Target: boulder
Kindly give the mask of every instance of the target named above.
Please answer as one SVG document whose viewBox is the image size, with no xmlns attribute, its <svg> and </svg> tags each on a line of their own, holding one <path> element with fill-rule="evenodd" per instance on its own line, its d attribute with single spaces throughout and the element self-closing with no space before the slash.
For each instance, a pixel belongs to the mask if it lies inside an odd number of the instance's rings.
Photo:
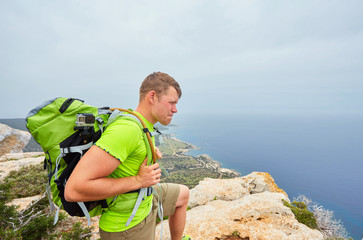
<svg viewBox="0 0 363 240">
<path fill-rule="evenodd" d="M 259 193 L 267 191 L 273 192 L 282 193 L 287 196 L 287 194 L 275 184 L 274 180 L 269 173 L 261 172 L 253 172 L 245 176 L 229 179 L 215 179 L 207 178 L 200 182 L 196 187 L 191 190 L 190 195 L 189 207 L 194 208 L 192 207 L 203 205 L 210 201 L 217 200 L 221 200 L 230 201 L 235 200 L 247 195 L 252 194 Z"/>
<path fill-rule="evenodd" d="M 31 138 L 31 134 L 29 132 L 16 129 L 14 129 L 5 124 L 0 124 L 0 156 L 1 156 L 8 153 L 17 153 L 22 152 L 22 149 L 27 145 Z"/>
</svg>

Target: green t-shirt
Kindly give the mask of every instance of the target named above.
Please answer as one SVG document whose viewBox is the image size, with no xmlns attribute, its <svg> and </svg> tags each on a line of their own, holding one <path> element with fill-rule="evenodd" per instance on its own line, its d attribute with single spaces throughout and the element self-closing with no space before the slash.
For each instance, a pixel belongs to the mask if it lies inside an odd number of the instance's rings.
<svg viewBox="0 0 363 240">
<path fill-rule="evenodd" d="M 122 117 L 118 117 L 113 123 L 108 126 L 102 136 L 95 144 L 96 145 L 118 159 L 122 163 L 107 177 L 118 178 L 137 175 L 140 166 L 147 156 L 147 151 L 143 135 L 144 134 L 137 123 L 131 120 L 126 119 Z M 101 229 L 108 232 L 117 232 L 124 231 L 138 224 L 150 213 L 152 205 L 152 195 L 146 198 L 141 204 L 137 211 L 137 212 L 130 225 L 126 227 L 125 225 L 134 207 L 138 194 L 136 193 L 128 193 L 117 196 L 116 200 L 102 213 L 99 224 Z M 140 116 L 146 125 L 149 131 L 153 131 L 153 125 L 149 122 L 140 114 L 136 112 L 134 112 Z M 112 198 L 107 201 L 111 202 Z"/>
</svg>

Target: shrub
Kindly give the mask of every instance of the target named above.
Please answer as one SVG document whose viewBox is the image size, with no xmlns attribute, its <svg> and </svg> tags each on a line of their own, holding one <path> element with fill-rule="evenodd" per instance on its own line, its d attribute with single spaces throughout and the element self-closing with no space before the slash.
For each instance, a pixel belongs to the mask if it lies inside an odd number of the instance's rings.
<svg viewBox="0 0 363 240">
<path fill-rule="evenodd" d="M 25 239 L 30 240 L 41 239 L 42 237 L 47 235 L 47 231 L 53 227 L 53 217 L 49 216 L 49 213 L 46 208 L 43 200 L 47 200 L 44 197 L 34 202 L 26 209 L 18 212 L 14 206 L 8 206 L 5 204 L 8 200 L 5 196 L 9 196 L 8 192 L 11 190 L 7 187 L 11 184 L 5 184 L 1 186 L 2 197 L 0 201 L 0 239 L 12 240 L 13 239 Z"/>
<path fill-rule="evenodd" d="M 334 212 L 330 210 L 325 209 L 320 205 L 314 202 L 310 199 L 303 195 L 299 195 L 296 199 L 293 200 L 298 201 L 305 203 L 307 207 L 314 215 L 317 221 L 318 227 L 325 237 L 327 239 L 343 240 L 348 238 L 349 237 L 347 232 L 342 223 L 341 220 L 337 220 L 334 216 Z"/>
<path fill-rule="evenodd" d="M 49 237 L 50 240 L 62 239 L 63 240 L 75 240 L 73 239 L 82 240 L 89 240 L 92 234 L 91 232 L 92 228 L 92 227 L 83 228 L 80 222 L 78 222 L 73 225 L 72 231 L 68 232 L 59 233 L 59 232 L 51 234 Z"/>
<path fill-rule="evenodd" d="M 41 239 L 43 237 L 47 237 L 48 235 L 48 231 L 52 230 L 55 226 L 53 224 L 53 217 L 51 216 L 39 214 L 40 216 L 33 219 L 27 224 L 26 224 L 20 229 L 19 230 L 21 233 L 22 239 L 26 239 L 33 240 Z"/>
<path fill-rule="evenodd" d="M 8 176 L 4 180 L 4 184 L 10 184 L 12 190 L 8 192 L 9 196 L 7 197 L 10 199 L 27 197 L 42 194 L 44 191 L 47 180 L 46 171 L 45 172 L 41 163 L 36 165 L 32 165 L 26 166 L 22 168 L 18 171 L 11 171 Z"/>
<path fill-rule="evenodd" d="M 16 239 L 17 236 L 16 236 L 15 232 L 11 231 L 12 226 L 14 225 L 8 220 L 14 218 L 16 219 L 18 213 L 15 206 L 7 206 L 6 203 L 8 200 L 10 185 L 11 184 L 0 184 L 0 238 L 3 239 Z"/>
<path fill-rule="evenodd" d="M 317 229 L 318 228 L 317 221 L 313 213 L 308 210 L 306 206 L 303 202 L 299 202 L 295 201 L 290 204 L 284 200 L 282 200 L 284 203 L 284 205 L 290 208 L 298 221 L 299 222 L 304 224 L 309 227 L 313 229 Z"/>
<path fill-rule="evenodd" d="M 51 214 L 48 200 L 45 193 L 40 199 L 32 202 L 25 210 L 17 211 L 15 206 L 9 206 L 5 204 L 18 197 L 26 197 L 41 194 L 44 192 L 46 181 L 46 174 L 41 164 L 24 167 L 18 171 L 12 171 L 0 184 L 0 239 L 8 240 L 23 239 L 31 240 L 50 239 L 59 239 L 54 236 L 58 236 L 62 239 L 89 239 L 91 228 L 83 228 L 79 223 L 74 225 L 72 231 L 64 233 L 58 233 L 50 234 L 56 226 L 53 224 L 54 218 Z M 62 220 L 66 218 L 64 214 L 60 214 L 58 224 L 62 224 Z"/>
</svg>

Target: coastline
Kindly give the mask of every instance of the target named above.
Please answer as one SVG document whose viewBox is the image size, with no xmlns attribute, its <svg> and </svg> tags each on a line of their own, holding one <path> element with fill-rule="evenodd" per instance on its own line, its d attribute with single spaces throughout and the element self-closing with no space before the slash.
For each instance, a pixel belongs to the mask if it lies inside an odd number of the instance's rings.
<svg viewBox="0 0 363 240">
<path fill-rule="evenodd" d="M 216 160 L 211 158 L 208 154 L 205 153 L 196 155 L 194 156 L 199 159 L 202 162 L 206 164 L 206 162 L 209 163 L 214 163 L 214 168 L 218 169 L 222 172 L 226 174 L 234 175 L 239 176 L 242 174 L 237 171 L 237 170 L 225 168 L 222 168 L 222 163 L 221 163 Z M 185 144 L 189 146 L 191 147 L 189 148 L 181 149 L 179 150 L 183 153 L 181 154 L 185 154 L 191 150 L 200 150 L 201 148 L 194 145 L 190 143 L 183 141 L 179 139 L 174 135 L 171 138 L 171 139 Z"/>
<path fill-rule="evenodd" d="M 173 134 L 164 134 L 158 137 L 163 139 L 161 141 L 159 138 L 160 145 L 158 146 L 163 155 L 163 157 L 160 161 L 165 167 L 168 171 L 174 173 L 172 174 L 177 174 L 177 172 L 183 173 L 183 171 L 201 171 L 199 179 L 204 179 L 205 177 L 226 178 L 230 178 L 239 177 L 240 173 L 233 169 L 222 168 L 221 163 L 213 159 L 207 154 L 192 155 L 186 154 L 192 150 L 199 150 L 200 148 L 190 143 L 183 141 L 179 139 Z"/>
<path fill-rule="evenodd" d="M 184 144 L 188 146 L 187 148 L 183 148 L 179 149 L 178 153 L 182 154 L 186 154 L 186 153 L 191 151 L 192 150 L 198 150 L 202 149 L 190 143 L 183 141 L 179 139 L 174 135 L 171 135 L 170 139 L 172 139 L 174 141 Z M 177 154 L 176 152 L 175 154 Z"/>
</svg>

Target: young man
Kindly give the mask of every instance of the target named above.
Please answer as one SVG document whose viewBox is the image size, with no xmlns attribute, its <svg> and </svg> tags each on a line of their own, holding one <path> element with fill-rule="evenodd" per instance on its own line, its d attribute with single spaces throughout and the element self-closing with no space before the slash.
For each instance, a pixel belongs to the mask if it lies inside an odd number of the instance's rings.
<svg viewBox="0 0 363 240">
<path fill-rule="evenodd" d="M 161 173 L 158 162 L 147 166 L 147 152 L 141 129 L 135 122 L 118 117 L 105 131 L 97 142 L 86 153 L 81 159 L 66 184 L 65 197 L 67 201 L 80 202 L 107 199 L 109 206 L 102 214 L 99 222 L 101 239 L 134 239 L 142 240 L 147 239 L 154 240 L 158 201 L 161 201 L 164 215 L 169 217 L 171 240 L 181 240 L 185 225 L 186 213 L 189 196 L 189 190 L 185 185 L 171 184 L 163 184 L 157 185 L 160 181 Z M 168 126 L 177 110 L 176 106 L 181 95 L 180 85 L 166 73 L 157 72 L 149 75 L 143 82 L 140 88 L 140 96 L 139 103 L 134 112 L 142 118 L 150 131 L 154 131 L 153 125 L 158 122 Z M 131 222 L 127 224 L 138 195 L 137 190 L 154 186 L 158 193 L 145 197 Z"/>
</svg>

